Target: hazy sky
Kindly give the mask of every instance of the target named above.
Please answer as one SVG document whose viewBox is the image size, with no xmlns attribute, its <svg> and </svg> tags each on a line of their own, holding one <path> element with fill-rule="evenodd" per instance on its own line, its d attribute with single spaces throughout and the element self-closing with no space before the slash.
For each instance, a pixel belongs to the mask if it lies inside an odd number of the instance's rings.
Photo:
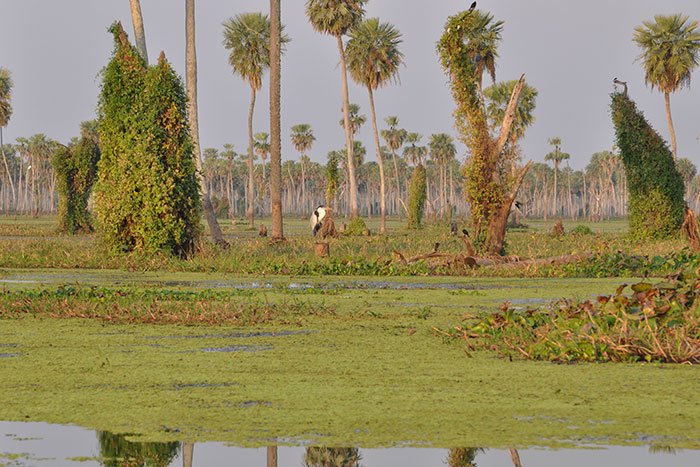
<svg viewBox="0 0 700 467">
<path fill-rule="evenodd" d="M 700 20 L 700 0 L 593 0 L 583 1 L 541 0 L 480 0 L 479 8 L 506 22 L 497 65 L 497 80 L 515 79 L 524 72 L 528 83 L 539 91 L 535 121 L 522 143 L 524 158 L 540 161 L 549 150 L 547 139 L 559 135 L 574 167 L 583 168 L 593 153 L 613 146 L 613 131 L 608 107 L 613 77 L 628 81 L 630 94 L 663 137 L 668 135 L 662 95 L 645 87 L 637 46 L 632 41 L 633 28 L 656 14 L 683 13 Z M 99 72 L 109 59 L 113 46 L 107 27 L 119 19 L 133 38 L 128 0 L 0 0 L 0 65 L 12 71 L 14 83 L 13 116 L 4 133 L 6 142 L 41 132 L 64 143 L 77 134 L 80 122 L 94 117 L 100 83 Z M 468 0 L 369 0 L 366 14 L 393 23 L 402 33 L 406 66 L 400 70 L 400 83 L 378 91 L 376 101 L 380 129 L 386 116 L 397 115 L 404 129 L 421 133 L 425 145 L 431 133 L 446 132 L 453 134 L 453 102 L 434 47 L 447 17 L 468 6 Z M 323 163 L 329 150 L 342 148 L 340 73 L 335 39 L 314 32 L 304 14 L 304 0 L 282 0 L 282 18 L 291 41 L 283 58 L 282 120 L 283 134 L 283 158 L 299 158 L 289 141 L 289 127 L 300 122 L 312 124 L 317 140 L 309 156 Z M 240 12 L 268 11 L 268 0 L 201 0 L 197 2 L 197 39 L 201 146 L 219 148 L 231 142 L 239 153 L 245 152 L 250 89 L 244 81 L 232 74 L 222 42 L 222 21 Z M 184 0 L 141 0 L 150 60 L 154 60 L 162 49 L 178 72 L 184 72 Z M 700 164 L 700 68 L 696 70 L 692 86 L 675 94 L 671 98 L 679 155 Z M 254 132 L 269 131 L 267 75 L 257 102 Z M 368 116 L 367 91 L 351 84 L 350 97 Z M 358 135 L 368 148 L 373 147 L 369 121 Z M 459 143 L 459 157 L 463 157 L 466 149 Z M 376 158 L 371 150 L 367 157 Z"/>
</svg>

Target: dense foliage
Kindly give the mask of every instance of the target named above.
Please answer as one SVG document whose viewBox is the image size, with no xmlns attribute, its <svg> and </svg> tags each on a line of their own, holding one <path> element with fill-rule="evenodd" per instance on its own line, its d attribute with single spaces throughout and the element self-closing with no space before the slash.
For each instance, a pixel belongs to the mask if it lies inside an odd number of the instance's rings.
<svg viewBox="0 0 700 467">
<path fill-rule="evenodd" d="M 407 229 L 417 229 L 421 227 L 424 213 L 427 196 L 427 188 L 426 171 L 422 164 L 418 164 L 414 170 L 410 183 L 409 192 L 409 204 Z"/>
<path fill-rule="evenodd" d="M 60 146 L 54 153 L 52 157 L 52 164 L 56 178 L 56 187 L 59 195 L 58 212 L 59 230 L 73 234 L 77 232 L 92 232 L 91 216 L 88 210 L 88 200 L 97 175 L 97 165 L 100 158 L 100 150 L 96 125 L 95 121 L 83 122 L 80 140 L 74 141 L 68 146 Z"/>
<path fill-rule="evenodd" d="M 678 279 L 653 285 L 647 281 L 634 284 L 630 295 L 622 294 L 627 285 L 621 285 L 613 295 L 599 297 L 597 301 L 587 300 L 581 302 L 562 300 L 543 309 L 537 308 L 520 311 L 505 302 L 500 312 L 486 316 L 476 322 L 450 331 L 453 336 L 465 339 L 471 348 L 491 348 L 507 354 L 513 353 L 532 359 L 562 362 L 587 361 L 700 363 L 700 308 L 694 303 L 700 286 L 694 274 L 687 276 L 681 274 Z"/>
<path fill-rule="evenodd" d="M 631 99 L 625 93 L 614 93 L 612 97 L 612 116 L 616 131 L 617 141 L 625 168 L 629 198 L 630 234 L 637 238 L 667 238 L 678 234 L 684 216 L 684 185 L 682 177 L 676 168 L 672 155 L 663 139 L 649 124 Z"/>
<path fill-rule="evenodd" d="M 156 66 L 147 67 L 140 55 L 129 42 L 120 24 L 116 22 L 110 29 L 114 36 L 115 46 L 114 55 L 104 71 L 99 106 L 99 128 L 102 150 L 95 193 L 98 229 L 106 244 L 113 250 L 150 252 L 163 251 L 183 256 L 191 251 L 200 233 L 200 197 L 187 122 L 185 92 L 181 81 L 162 53 Z"/>
</svg>

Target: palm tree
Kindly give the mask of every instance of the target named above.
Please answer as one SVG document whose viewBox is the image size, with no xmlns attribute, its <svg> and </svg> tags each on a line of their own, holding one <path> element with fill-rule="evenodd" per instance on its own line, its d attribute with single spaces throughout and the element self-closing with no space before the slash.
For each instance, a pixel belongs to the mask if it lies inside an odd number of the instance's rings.
<svg viewBox="0 0 700 467">
<path fill-rule="evenodd" d="M 385 119 L 385 123 L 390 127 L 381 131 L 381 134 L 392 156 L 394 171 L 396 194 L 396 208 L 400 219 L 400 203 L 401 191 L 397 158 L 397 151 L 403 146 L 407 133 L 405 129 L 398 129 L 399 119 L 395 116 L 390 116 Z"/>
<path fill-rule="evenodd" d="M 284 36 L 281 21 L 281 0 L 270 0 L 270 21 L 271 25 L 269 58 L 270 68 L 270 131 L 271 143 L 270 147 L 271 167 L 270 181 L 271 201 L 272 229 L 271 235 L 273 240 L 284 240 L 282 205 L 281 150 L 281 59 Z"/>
<path fill-rule="evenodd" d="M 136 46 L 140 54 L 143 58 L 146 64 L 148 64 L 148 59 L 143 18 L 141 10 L 140 0 L 129 0 L 133 27 L 134 29 Z"/>
<path fill-rule="evenodd" d="M 673 157 L 677 159 L 677 149 L 675 132 L 671 115 L 670 102 L 670 94 L 683 87 L 690 85 L 691 73 L 699 63 L 700 47 L 700 31 L 698 31 L 698 20 L 690 21 L 687 15 L 676 14 L 670 16 L 656 15 L 653 21 L 644 21 L 642 26 L 635 27 L 634 40 L 642 50 L 639 59 L 643 61 L 645 72 L 645 81 L 652 89 L 657 88 L 664 93 L 667 119 L 671 138 Z"/>
<path fill-rule="evenodd" d="M 561 139 L 557 137 L 548 139 L 548 143 L 554 147 L 554 150 L 544 156 L 546 161 L 553 161 L 554 169 L 554 189 L 553 210 L 556 216 L 558 214 L 558 209 L 557 205 L 558 193 L 557 181 L 559 164 L 564 160 L 569 160 L 570 155 L 561 151 Z M 546 213 L 545 218 L 546 220 Z"/>
<path fill-rule="evenodd" d="M 312 147 L 315 140 L 312 128 L 309 124 L 297 124 L 292 127 L 291 141 L 297 151 L 300 152 L 301 158 L 301 171 L 302 175 L 301 192 L 301 201 L 303 209 L 307 209 L 306 190 L 306 167 L 310 161 L 306 153 Z"/>
<path fill-rule="evenodd" d="M 205 181 L 201 176 L 202 170 L 202 165 L 199 141 L 197 97 L 197 68 L 195 34 L 195 5 L 194 0 L 185 0 L 186 12 L 186 80 L 188 103 L 188 121 L 193 147 L 193 156 L 199 176 L 200 188 L 205 216 L 214 242 L 222 248 L 228 248 L 229 244 L 224 238 L 213 209 Z"/>
<path fill-rule="evenodd" d="M 495 129 L 500 127 L 505 117 L 506 109 L 514 88 L 517 83 L 516 79 L 504 82 L 499 82 L 485 89 L 484 94 L 488 101 L 486 104 L 486 112 L 489 119 L 491 128 Z M 514 120 L 511 129 L 509 137 L 509 142 L 511 146 L 524 136 L 526 129 L 535 122 L 534 111 L 536 104 L 537 90 L 527 84 L 524 84 L 521 92 L 520 99 L 516 107 Z"/>
<path fill-rule="evenodd" d="M 400 32 L 389 23 L 380 23 L 379 18 L 370 18 L 355 26 L 350 32 L 350 38 L 347 44 L 346 51 L 349 71 L 351 76 L 357 83 L 366 87 L 368 91 L 376 154 L 378 159 L 380 180 L 380 201 L 381 221 L 380 232 L 386 232 L 385 178 L 377 125 L 373 91 L 397 79 L 399 66 L 403 63 L 403 56 L 398 47 L 402 41 Z"/>
<path fill-rule="evenodd" d="M 350 103 L 348 107 L 348 117 L 350 137 L 351 142 L 355 142 L 354 141 L 355 136 L 366 122 L 366 116 L 359 113 L 360 109 L 359 105 L 354 103 Z M 342 127 L 346 126 L 345 125 L 345 119 L 342 117 L 338 124 Z"/>
<path fill-rule="evenodd" d="M 229 62 L 234 72 L 249 83 L 251 90 L 251 95 L 248 119 L 248 167 L 249 171 L 248 180 L 249 203 L 247 212 L 251 228 L 254 227 L 254 153 L 253 118 L 257 91 L 262 88 L 262 75 L 270 65 L 270 21 L 268 16 L 258 12 L 259 13 L 242 13 L 224 22 L 224 47 L 230 51 Z"/>
<path fill-rule="evenodd" d="M 350 29 L 360 22 L 364 14 L 364 5 L 367 0 L 307 0 L 306 7 L 306 14 L 313 27 L 317 32 L 327 34 L 336 38 L 340 56 L 343 108 L 348 172 L 350 188 L 350 205 L 351 217 L 359 217 L 358 196 L 357 183 L 352 151 L 353 147 L 350 131 L 349 104 L 347 74 L 345 59 L 345 53 L 342 38 Z"/>
<path fill-rule="evenodd" d="M 16 205 L 16 197 L 14 184 L 12 176 L 10 172 L 3 143 L 3 128 L 9 123 L 12 113 L 11 97 L 12 97 L 11 91 L 13 85 L 10 72 L 7 69 L 0 67 L 0 152 L 2 152 L 3 161 L 6 173 L 10 184 L 12 196 L 12 203 Z"/>
<path fill-rule="evenodd" d="M 406 137 L 406 141 L 410 146 L 405 147 L 403 153 L 404 157 L 408 160 L 414 165 L 421 164 L 423 160 L 426 156 L 429 150 L 424 146 L 417 146 L 422 138 L 420 134 L 414 132 L 412 133 L 408 133 Z"/>
<path fill-rule="evenodd" d="M 495 61 L 498 56 L 497 49 L 500 40 L 504 22 L 502 21 L 494 21 L 493 15 L 476 10 L 473 14 L 474 18 L 473 28 L 470 32 L 467 43 L 469 57 L 474 62 L 475 66 L 477 90 L 483 101 L 482 80 L 483 74 L 486 70 L 495 83 Z"/>
<path fill-rule="evenodd" d="M 429 148 L 430 156 L 438 167 L 440 178 L 440 194 L 441 208 L 444 208 L 448 205 L 446 193 L 447 189 L 447 167 L 451 161 L 455 158 L 456 150 L 453 138 L 446 133 L 432 134 L 429 141 Z"/>
<path fill-rule="evenodd" d="M 255 152 L 260 158 L 262 163 L 263 181 L 266 177 L 266 161 L 270 152 L 269 133 L 261 132 L 254 135 L 254 146 Z"/>
</svg>

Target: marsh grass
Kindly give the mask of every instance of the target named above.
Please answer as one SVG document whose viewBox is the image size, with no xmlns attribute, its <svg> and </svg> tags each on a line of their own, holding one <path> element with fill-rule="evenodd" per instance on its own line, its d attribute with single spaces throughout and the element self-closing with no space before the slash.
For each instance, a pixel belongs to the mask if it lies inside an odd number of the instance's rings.
<svg viewBox="0 0 700 467">
<path fill-rule="evenodd" d="M 119 289 L 72 286 L 60 286 L 54 289 L 9 291 L 0 294 L 0 319 L 14 319 L 30 316 L 61 319 L 75 318 L 94 319 L 116 324 L 132 324 L 237 325 L 244 326 L 266 324 L 301 325 L 304 318 L 311 316 L 331 316 L 335 314 L 334 307 L 318 301 L 313 302 L 297 297 L 289 297 L 272 302 L 263 297 L 258 297 L 252 290 L 237 290 L 222 292 L 207 290 L 198 291 Z"/>
<path fill-rule="evenodd" d="M 532 221 L 530 228 L 511 231 L 506 238 L 508 254 L 522 259 L 539 258 L 582 253 L 595 253 L 594 258 L 566 265 L 544 265 L 504 269 L 499 267 L 471 269 L 448 264 L 443 260 L 420 261 L 412 264 L 403 264 L 395 259 L 394 251 L 399 251 L 407 257 L 431 252 L 437 242 L 441 253 L 462 254 L 465 247 L 458 237 L 450 235 L 449 225 L 440 222 L 429 225 L 418 231 L 408 231 L 394 220 L 389 223 L 389 234 L 356 237 L 348 236 L 330 240 L 330 258 L 317 258 L 314 254 L 314 238 L 309 234 L 307 221 L 299 219 L 289 219 L 285 227 L 289 241 L 274 244 L 246 230 L 246 226 L 224 222 L 223 229 L 233 248 L 223 251 L 207 241 L 200 242 L 199 247 L 188 259 L 180 259 L 164 254 L 139 255 L 109 253 L 94 236 L 68 236 L 52 233 L 54 218 L 18 220 L 0 219 L 0 232 L 8 234 L 0 242 L 0 266 L 7 268 L 116 269 L 135 271 L 158 271 L 213 272 L 260 275 L 356 275 L 379 276 L 444 275 L 512 277 L 609 277 L 619 275 L 664 275 L 682 263 L 698 262 L 698 258 L 685 249 L 686 241 L 679 239 L 643 243 L 628 237 L 622 229 L 623 221 L 585 224 L 596 232 L 593 236 L 570 233 L 556 237 L 550 236 L 551 222 Z M 374 233 L 377 220 L 370 220 L 367 225 Z M 565 222 L 565 228 L 568 233 L 574 224 Z"/>
</svg>

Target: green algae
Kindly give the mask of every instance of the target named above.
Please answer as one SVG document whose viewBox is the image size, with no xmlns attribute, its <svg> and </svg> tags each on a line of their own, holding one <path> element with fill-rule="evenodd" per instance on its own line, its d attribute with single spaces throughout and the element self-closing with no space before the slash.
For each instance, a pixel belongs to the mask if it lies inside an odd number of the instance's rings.
<svg viewBox="0 0 700 467">
<path fill-rule="evenodd" d="M 331 282 L 328 278 L 248 278 L 204 275 L 205 280 L 228 280 L 243 284 L 270 283 L 270 287 L 250 288 L 251 294 L 231 299 L 282 302 L 298 291 L 310 307 L 322 302 L 333 306 L 334 314 L 306 314 L 292 324 L 269 323 L 252 326 L 198 326 L 111 324 L 96 320 L 42 318 L 42 314 L 0 321 L 0 344 L 11 346 L 14 358 L 0 358 L 0 419 L 72 424 L 118 433 L 136 433 L 149 440 L 225 441 L 244 446 L 309 443 L 328 445 L 397 446 L 558 446 L 592 444 L 638 444 L 653 439 L 677 447 L 700 447 L 700 374 L 694 366 L 605 364 L 555 365 L 550 363 L 500 360 L 493 353 L 479 352 L 466 356 L 459 344 L 441 342 L 432 329 L 460 322 L 464 315 L 497 308 L 502 301 L 553 299 L 563 296 L 584 297 L 611 292 L 621 280 L 522 280 L 417 278 L 369 283 L 364 279 Z M 144 290 L 157 287 L 133 281 L 125 290 L 136 303 Z M 187 290 L 197 288 L 199 276 L 173 274 L 165 279 L 188 282 Z"/>
</svg>

